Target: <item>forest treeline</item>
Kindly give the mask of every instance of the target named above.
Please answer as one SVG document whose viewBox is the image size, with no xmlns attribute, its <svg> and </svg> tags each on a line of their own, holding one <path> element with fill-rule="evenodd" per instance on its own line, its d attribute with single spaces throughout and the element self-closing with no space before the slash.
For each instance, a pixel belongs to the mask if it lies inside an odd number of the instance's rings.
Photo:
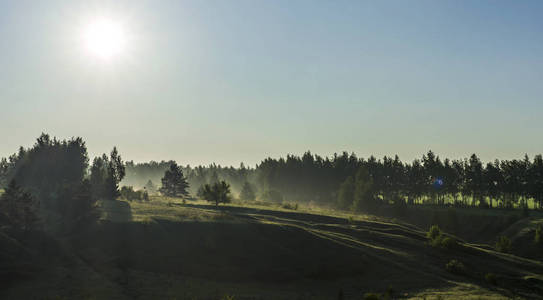
<svg viewBox="0 0 543 300">
<path fill-rule="evenodd" d="M 140 191 L 135 198 L 148 199 L 147 193 L 163 193 L 169 189 L 163 186 L 165 176 L 175 163 L 174 173 L 184 185 L 178 194 L 184 197 L 198 196 L 204 186 L 225 181 L 235 195 L 243 200 L 255 200 L 310 203 L 348 210 L 369 210 L 380 205 L 412 205 L 419 204 L 514 208 L 543 208 L 543 160 L 540 154 L 530 159 L 527 155 L 520 159 L 500 160 L 484 163 L 474 154 L 468 158 L 455 160 L 443 159 L 431 151 L 409 163 L 403 162 L 397 156 L 378 159 L 371 155 L 367 160 L 345 152 L 327 158 L 307 152 L 301 156 L 289 155 L 284 158 L 267 158 L 254 167 L 225 167 L 215 164 L 207 166 L 177 166 L 174 161 L 135 163 L 131 161 L 124 163 L 115 147 L 109 155 L 104 154 L 90 161 L 84 141 L 80 137 L 62 141 L 43 133 L 31 148 L 20 148 L 18 152 L 0 160 L 0 186 L 6 188 L 13 182 L 37 199 L 42 209 L 58 215 L 72 215 L 71 219 L 83 218 L 82 214 L 95 204 L 98 199 L 116 199 L 123 192 L 135 195 L 131 189 L 119 189 L 122 185 L 131 186 Z"/>
<path fill-rule="evenodd" d="M 355 209 L 362 196 L 372 206 L 383 204 L 423 204 L 511 208 L 516 207 L 527 207 L 530 202 L 534 208 L 541 208 L 543 204 L 543 160 L 541 155 L 537 155 L 531 160 L 527 155 L 521 159 L 501 160 L 483 163 L 475 153 L 468 158 L 455 160 L 443 159 L 430 150 L 420 158 L 408 163 L 401 161 L 398 156 L 378 159 L 373 156 L 364 159 L 345 152 L 328 157 L 324 157 L 307 152 L 301 156 L 291 155 L 279 159 L 267 158 L 253 168 L 249 168 L 242 164 L 238 168 L 215 165 L 191 167 L 187 166 L 181 168 L 190 186 L 190 192 L 193 196 L 201 185 L 222 180 L 229 182 L 236 193 L 241 193 L 244 187 L 251 186 L 258 197 L 264 200 L 311 202 L 347 209 Z M 157 182 L 171 163 L 167 161 L 142 163 L 127 162 L 126 167 L 127 172 L 126 181 L 135 186 L 142 186 L 150 180 Z"/>
</svg>

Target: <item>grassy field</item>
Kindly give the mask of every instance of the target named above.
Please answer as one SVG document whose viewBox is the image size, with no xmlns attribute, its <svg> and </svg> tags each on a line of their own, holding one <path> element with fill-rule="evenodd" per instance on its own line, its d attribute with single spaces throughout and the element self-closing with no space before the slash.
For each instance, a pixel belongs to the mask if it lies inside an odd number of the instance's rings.
<svg viewBox="0 0 543 300">
<path fill-rule="evenodd" d="M 237 203 L 216 207 L 202 201 L 189 201 L 182 203 L 179 199 L 152 197 L 151 202 L 106 201 L 102 203 L 103 217 L 100 223 L 75 236 L 66 237 L 59 250 L 64 258 L 35 278 L 21 282 L 0 294 L 4 298 L 30 298 L 38 292 L 46 299 L 338 299 L 341 293 L 344 299 L 360 299 L 367 293 L 389 294 L 396 298 L 431 299 L 487 299 L 536 298 L 543 294 L 543 264 L 538 261 L 493 251 L 489 245 L 466 243 L 454 250 L 428 246 L 425 229 L 396 219 L 337 212 L 301 205 L 295 210 L 264 203 L 243 204 Z M 465 265 L 461 272 L 450 272 L 445 267 L 453 258 Z M 495 274 L 492 281 L 487 278 L 489 273 Z"/>
</svg>

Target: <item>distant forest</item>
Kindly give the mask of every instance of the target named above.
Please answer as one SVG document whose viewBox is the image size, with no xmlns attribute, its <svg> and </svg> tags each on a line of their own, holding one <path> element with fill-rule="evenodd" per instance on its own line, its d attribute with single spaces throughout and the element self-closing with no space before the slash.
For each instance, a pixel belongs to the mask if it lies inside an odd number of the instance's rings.
<svg viewBox="0 0 543 300">
<path fill-rule="evenodd" d="M 459 160 L 442 159 L 431 151 L 410 163 L 403 163 L 398 156 L 378 159 L 371 155 L 368 159 L 359 158 L 354 154 L 344 152 L 340 155 L 335 154 L 331 157 L 324 157 L 307 152 L 301 156 L 291 155 L 279 159 L 267 158 L 254 168 L 248 168 L 242 164 L 237 168 L 212 164 L 208 166 L 182 167 L 193 195 L 202 184 L 223 180 L 230 183 L 234 191 L 239 193 L 246 183 L 251 185 L 260 199 L 276 201 L 308 202 L 352 210 L 357 201 L 356 190 L 360 194 L 361 184 L 365 192 L 367 201 L 366 206 L 373 206 L 381 204 L 423 204 L 512 208 L 516 207 L 529 208 L 542 208 L 543 192 L 543 160 L 540 154 L 531 159 L 527 156 L 521 159 L 495 161 L 484 164 L 475 153 L 468 158 Z M 137 163 L 129 161 L 126 165 L 126 177 L 122 183 L 142 187 L 150 180 L 157 183 L 171 163 L 166 161 L 159 162 Z"/>
<path fill-rule="evenodd" d="M 242 164 L 238 167 L 224 167 L 215 164 L 194 167 L 186 166 L 181 169 L 189 185 L 189 193 L 194 197 L 203 185 L 221 181 L 229 183 L 234 193 L 244 200 L 253 200 L 308 203 L 347 210 L 369 210 L 381 205 L 411 205 L 420 204 L 450 206 L 465 206 L 491 208 L 543 208 L 543 160 L 540 154 L 531 159 L 526 155 L 523 159 L 503 160 L 484 163 L 474 154 L 468 158 L 459 160 L 442 159 L 431 151 L 410 163 L 402 162 L 398 156 L 378 159 L 371 155 L 367 160 L 345 152 L 327 158 L 307 152 L 301 156 L 291 155 L 279 159 L 267 158 L 253 168 Z M 7 187 L 12 179 L 35 194 L 58 198 L 58 187 L 72 182 L 89 182 L 90 189 L 95 198 L 119 197 L 118 186 L 132 186 L 136 189 L 145 189 L 151 193 L 159 190 L 162 176 L 174 161 L 135 163 L 131 161 L 123 163 L 115 147 L 109 158 L 106 154 L 96 158 L 89 164 L 85 145 L 81 138 L 75 138 L 68 141 L 60 141 L 42 134 L 33 147 L 28 149 L 21 147 L 17 153 L 0 160 L 0 187 Z M 57 170 L 63 170 L 64 174 L 52 174 Z"/>
</svg>

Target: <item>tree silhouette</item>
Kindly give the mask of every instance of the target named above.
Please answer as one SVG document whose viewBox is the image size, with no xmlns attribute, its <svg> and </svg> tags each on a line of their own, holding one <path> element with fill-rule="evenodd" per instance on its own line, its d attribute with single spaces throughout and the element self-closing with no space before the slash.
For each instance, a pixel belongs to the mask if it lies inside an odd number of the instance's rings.
<svg viewBox="0 0 543 300">
<path fill-rule="evenodd" d="M 110 154 L 109 159 L 105 153 L 100 157 L 95 158 L 91 167 L 90 183 L 92 194 L 95 199 L 115 199 L 120 196 L 119 185 L 120 182 L 124 177 L 126 173 L 125 166 L 115 146 Z"/>
<path fill-rule="evenodd" d="M 187 190 L 189 186 L 184 176 L 182 171 L 176 163 L 171 163 L 169 170 L 165 170 L 164 176 L 161 181 L 163 186 L 160 188 L 160 192 L 165 195 L 171 197 L 185 197 L 189 195 Z"/>
<path fill-rule="evenodd" d="M 230 185 L 224 181 L 220 181 L 213 184 L 206 184 L 202 186 L 199 193 L 201 197 L 210 202 L 214 202 L 217 207 L 221 203 L 228 203 L 231 201 L 230 190 Z"/>
</svg>

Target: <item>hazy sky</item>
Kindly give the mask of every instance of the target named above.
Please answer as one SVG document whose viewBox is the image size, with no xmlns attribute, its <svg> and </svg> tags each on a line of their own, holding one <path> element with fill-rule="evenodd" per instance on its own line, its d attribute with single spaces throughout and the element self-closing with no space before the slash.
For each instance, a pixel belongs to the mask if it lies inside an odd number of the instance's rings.
<svg viewBox="0 0 543 300">
<path fill-rule="evenodd" d="M 443 156 L 458 158 L 476 152 L 484 159 L 521 157 L 525 153 L 532 155 L 543 151 L 543 1 L 261 1 L 10 1 L 0 0 L 0 157 L 16 152 L 19 145 L 30 146 L 42 131 L 63 138 L 80 135 L 86 140 L 91 156 L 108 151 L 116 144 L 124 159 L 139 161 L 173 159 L 183 164 L 217 163 L 238 165 L 241 160 L 253 165 L 268 156 L 276 157 L 308 150 L 324 155 L 347 150 L 363 156 L 399 154 L 403 160 L 411 160 L 430 149 Z M 91 55 L 82 44 L 82 31 L 97 18 L 107 18 L 123 25 L 126 41 L 120 53 L 107 60 Z"/>
</svg>

